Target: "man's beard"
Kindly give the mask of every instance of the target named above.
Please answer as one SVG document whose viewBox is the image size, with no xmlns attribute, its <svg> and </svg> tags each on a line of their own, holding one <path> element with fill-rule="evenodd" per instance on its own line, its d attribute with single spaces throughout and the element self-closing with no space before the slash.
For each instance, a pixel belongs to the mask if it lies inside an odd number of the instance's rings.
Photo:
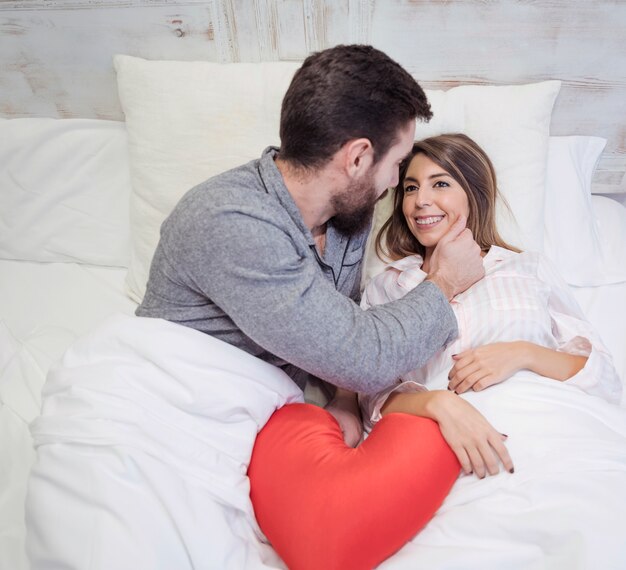
<svg viewBox="0 0 626 570">
<path fill-rule="evenodd" d="M 378 193 L 375 188 L 373 175 L 366 175 L 362 180 L 354 181 L 340 194 L 333 196 L 332 203 L 336 213 L 332 218 L 332 224 L 335 229 L 341 233 L 349 236 L 357 234 L 367 227 L 371 220 L 374 212 L 374 208 L 378 198 Z"/>
</svg>

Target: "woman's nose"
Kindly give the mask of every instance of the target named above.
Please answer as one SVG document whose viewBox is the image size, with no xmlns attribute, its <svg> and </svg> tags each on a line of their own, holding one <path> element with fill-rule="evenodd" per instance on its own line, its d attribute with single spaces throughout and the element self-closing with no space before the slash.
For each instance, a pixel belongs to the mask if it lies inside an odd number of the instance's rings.
<svg viewBox="0 0 626 570">
<path fill-rule="evenodd" d="M 423 192 L 420 190 L 417 196 L 416 203 L 416 207 L 421 209 L 429 206 L 432 205 L 432 201 L 431 197 L 427 192 Z"/>
</svg>

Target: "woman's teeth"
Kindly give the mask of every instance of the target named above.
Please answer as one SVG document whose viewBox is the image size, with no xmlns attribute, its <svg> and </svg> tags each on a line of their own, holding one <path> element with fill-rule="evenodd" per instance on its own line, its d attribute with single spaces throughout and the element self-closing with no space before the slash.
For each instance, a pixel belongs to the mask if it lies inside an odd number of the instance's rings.
<svg viewBox="0 0 626 570">
<path fill-rule="evenodd" d="M 428 225 L 433 224 L 440 221 L 444 217 L 442 216 L 434 216 L 430 217 L 417 219 L 415 220 L 418 225 Z"/>
</svg>

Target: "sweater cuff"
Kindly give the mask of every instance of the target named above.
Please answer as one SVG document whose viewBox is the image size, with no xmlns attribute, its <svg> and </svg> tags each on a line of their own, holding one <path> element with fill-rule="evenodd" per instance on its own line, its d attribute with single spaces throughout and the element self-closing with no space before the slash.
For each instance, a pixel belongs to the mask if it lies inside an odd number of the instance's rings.
<svg viewBox="0 0 626 570">
<path fill-rule="evenodd" d="M 370 396 L 359 394 L 358 399 L 362 414 L 363 422 L 365 430 L 369 432 L 375 424 L 382 418 L 381 409 L 391 394 L 396 393 L 407 393 L 424 392 L 429 390 L 423 385 L 414 381 L 406 381 L 393 385 L 387 389 L 374 395 Z"/>
</svg>

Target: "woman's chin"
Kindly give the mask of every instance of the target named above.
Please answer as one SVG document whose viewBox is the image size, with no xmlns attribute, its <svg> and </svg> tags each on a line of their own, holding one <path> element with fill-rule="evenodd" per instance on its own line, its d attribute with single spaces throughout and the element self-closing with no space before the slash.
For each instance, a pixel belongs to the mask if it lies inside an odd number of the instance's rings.
<svg viewBox="0 0 626 570">
<path fill-rule="evenodd" d="M 440 239 L 439 237 L 430 236 L 426 236 L 420 235 L 422 236 L 415 236 L 419 243 L 424 247 L 426 251 L 431 250 L 435 248 Z"/>
</svg>

